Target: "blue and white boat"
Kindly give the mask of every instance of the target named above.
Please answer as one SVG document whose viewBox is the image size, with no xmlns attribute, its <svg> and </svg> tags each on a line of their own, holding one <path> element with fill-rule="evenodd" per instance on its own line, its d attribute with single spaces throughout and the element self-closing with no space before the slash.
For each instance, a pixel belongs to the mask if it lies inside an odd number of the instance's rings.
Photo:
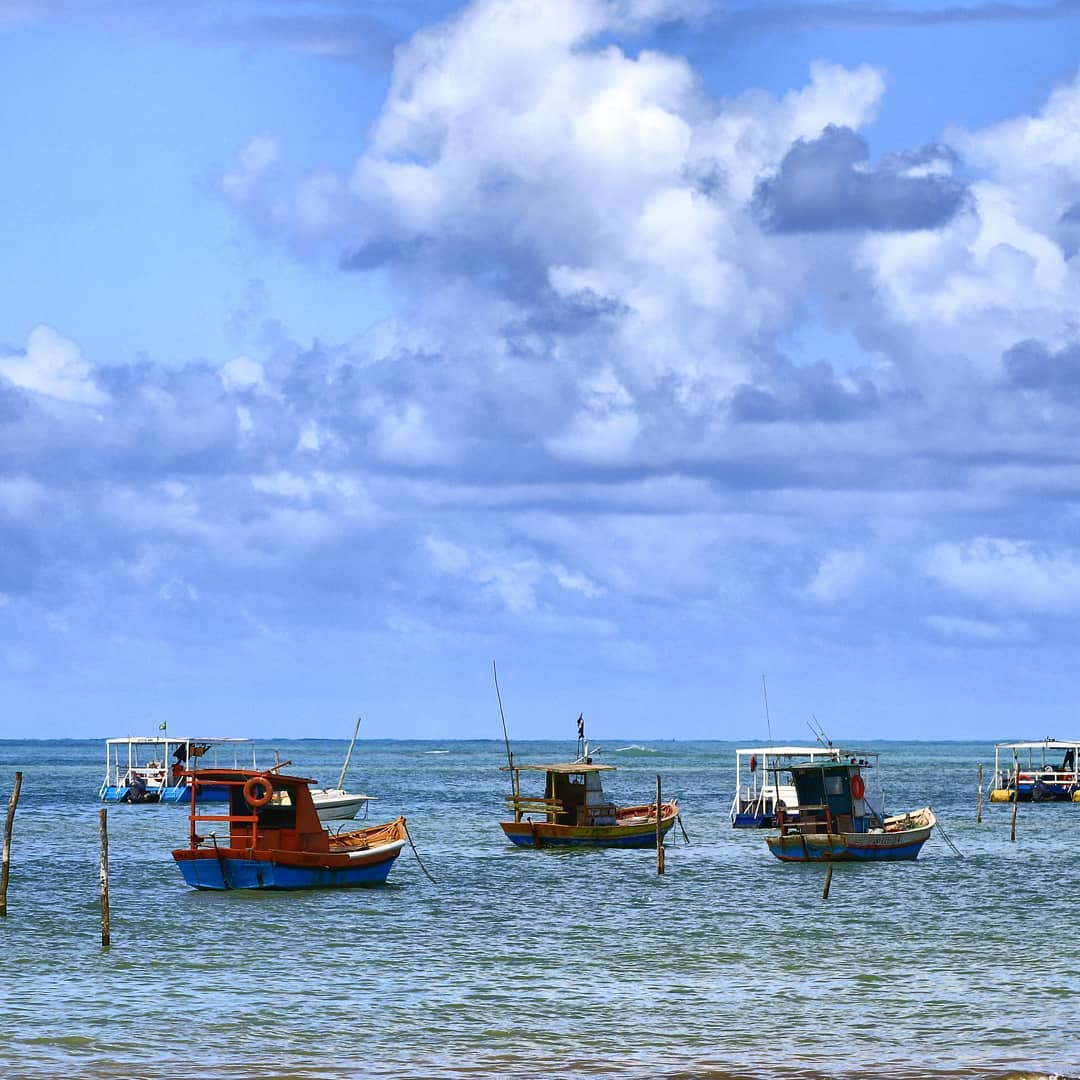
<svg viewBox="0 0 1080 1080">
<path fill-rule="evenodd" d="M 827 861 L 898 861 L 915 859 L 937 822 L 930 807 L 890 816 L 884 814 L 880 783 L 873 797 L 868 790 L 863 770 L 875 772 L 876 755 L 851 755 L 842 761 L 825 761 L 793 765 L 791 771 L 800 807 L 797 822 L 789 822 L 782 810 L 778 814 L 779 835 L 766 837 L 769 849 L 779 860 L 800 862 Z"/>
<path fill-rule="evenodd" d="M 1057 740 L 1049 737 L 1041 740 L 999 743 L 995 745 L 995 762 L 989 797 L 992 802 L 1040 802 L 1065 801 L 1080 802 L 1080 774 L 1077 767 L 1080 762 L 1080 740 Z"/>
<path fill-rule="evenodd" d="M 249 748 L 253 769 L 255 765 L 254 740 L 246 738 L 208 738 L 178 737 L 162 734 L 158 736 L 126 736 L 106 740 L 106 773 L 98 795 L 105 803 L 186 803 L 190 801 L 190 788 L 186 773 L 206 767 L 239 766 L 241 753 L 246 757 Z M 203 797 L 224 798 L 222 791 L 212 792 L 208 788 Z"/>
<path fill-rule="evenodd" d="M 798 797 L 791 775 L 791 766 L 807 762 L 840 760 L 842 751 L 830 746 L 776 745 L 736 749 L 736 793 L 728 815 L 734 828 L 754 828 L 775 827 L 777 810 L 783 810 L 789 822 L 797 821 L 798 814 Z"/>
</svg>

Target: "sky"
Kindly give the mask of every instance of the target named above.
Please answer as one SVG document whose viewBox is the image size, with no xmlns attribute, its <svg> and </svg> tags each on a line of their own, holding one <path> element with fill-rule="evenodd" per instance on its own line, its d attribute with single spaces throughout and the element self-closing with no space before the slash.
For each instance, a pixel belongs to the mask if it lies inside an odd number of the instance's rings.
<svg viewBox="0 0 1080 1080">
<path fill-rule="evenodd" d="M 573 738 L 579 712 L 592 738 L 807 740 L 812 722 L 836 740 L 1076 737 L 1080 584 L 1080 3 L 1067 1 L 356 0 L 0 0 L 0 622 L 1 738 L 92 738 L 151 733 L 347 739 L 359 714 L 365 738 L 501 738 L 494 661 L 512 738 Z"/>
</svg>

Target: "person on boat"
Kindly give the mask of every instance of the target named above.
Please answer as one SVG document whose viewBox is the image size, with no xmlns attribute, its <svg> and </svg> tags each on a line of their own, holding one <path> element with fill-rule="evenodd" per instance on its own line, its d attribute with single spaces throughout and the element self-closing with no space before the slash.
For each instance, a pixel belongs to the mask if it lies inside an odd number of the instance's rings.
<svg viewBox="0 0 1080 1080">
<path fill-rule="evenodd" d="M 137 775 L 129 775 L 128 780 L 127 788 L 121 799 L 122 802 L 134 803 L 145 801 L 147 794 L 147 787 L 144 779 L 141 776 Z"/>
</svg>

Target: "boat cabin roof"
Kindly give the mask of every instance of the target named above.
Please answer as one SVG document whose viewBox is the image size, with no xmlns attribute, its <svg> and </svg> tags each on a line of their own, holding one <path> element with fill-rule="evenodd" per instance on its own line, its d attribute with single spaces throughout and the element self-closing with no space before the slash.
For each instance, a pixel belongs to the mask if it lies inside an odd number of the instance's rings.
<svg viewBox="0 0 1080 1080">
<path fill-rule="evenodd" d="M 1046 747 L 1062 748 L 1066 749 L 1080 747 L 1080 740 L 1060 740 L 1047 738 L 1040 740 L 1028 741 L 1006 742 L 995 744 L 995 750 L 1008 749 L 1036 749 Z"/>
<path fill-rule="evenodd" d="M 318 784 L 316 779 L 284 774 L 268 769 L 207 768 L 187 775 L 196 777 L 200 785 L 208 785 L 217 782 L 242 782 L 254 777 L 267 777 L 275 787 L 289 787 Z"/>
<path fill-rule="evenodd" d="M 130 736 L 111 738 L 106 740 L 107 745 L 139 744 L 137 745 L 172 743 L 192 743 L 218 745 L 223 744 L 251 744 L 254 740 L 250 738 L 218 737 L 203 738 L 169 735 L 164 732 L 155 736 Z"/>
<path fill-rule="evenodd" d="M 502 766 L 500 771 L 528 771 L 534 771 L 561 774 L 570 774 L 593 773 L 604 771 L 614 771 L 617 767 L 609 764 L 589 763 L 556 763 L 558 764 Z"/>
<path fill-rule="evenodd" d="M 769 756 L 790 756 L 794 755 L 807 756 L 835 756 L 843 752 L 837 748 L 828 748 L 820 746 L 768 746 L 753 748 L 745 748 L 737 749 L 736 753 L 740 756 L 754 755 Z"/>
</svg>

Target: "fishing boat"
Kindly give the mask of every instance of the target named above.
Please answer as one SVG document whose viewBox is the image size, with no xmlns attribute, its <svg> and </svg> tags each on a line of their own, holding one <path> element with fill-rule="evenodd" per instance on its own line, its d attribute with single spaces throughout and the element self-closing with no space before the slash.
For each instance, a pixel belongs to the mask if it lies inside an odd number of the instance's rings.
<svg viewBox="0 0 1080 1080">
<path fill-rule="evenodd" d="M 733 828 L 775 827 L 777 810 L 783 809 L 788 822 L 798 821 L 798 797 L 791 775 L 791 767 L 795 764 L 822 760 L 839 761 L 843 752 L 835 747 L 818 745 L 814 746 L 770 746 L 736 749 L 736 780 L 735 793 L 729 815 Z"/>
<path fill-rule="evenodd" d="M 499 823 L 512 844 L 525 847 L 649 847 L 657 844 L 658 816 L 661 841 L 677 820 L 680 812 L 676 801 L 618 807 L 608 799 L 602 788 L 601 774 L 615 771 L 616 766 L 596 763 L 584 738 L 584 721 L 578 717 L 578 755 L 574 762 L 541 765 L 515 764 L 508 742 L 508 764 L 500 770 L 511 774 L 512 793 L 505 797 L 515 819 Z M 545 778 L 544 795 L 522 795 L 521 773 L 542 773 Z"/>
<path fill-rule="evenodd" d="M 1057 740 L 1048 737 L 1042 740 L 999 743 L 995 745 L 994 773 L 990 785 L 989 799 L 993 802 L 1010 802 L 1016 799 L 1022 802 L 1066 801 L 1080 802 L 1080 778 L 1078 774 L 1078 761 L 1080 757 L 1080 740 Z"/>
<path fill-rule="evenodd" d="M 374 800 L 374 796 L 349 792 L 340 788 L 311 788 L 311 796 L 321 821 L 338 821 L 354 819 L 358 811 L 363 808 L 366 816 L 369 803 Z"/>
<path fill-rule="evenodd" d="M 333 820 L 352 820 L 362 807 L 366 817 L 370 802 L 376 797 L 364 794 L 350 793 L 344 789 L 345 778 L 357 737 L 362 718 L 358 717 L 344 761 L 336 788 L 312 788 L 311 793 L 320 819 L 324 821 Z"/>
<path fill-rule="evenodd" d="M 195 796 L 191 801 L 189 845 L 171 853 L 187 884 L 198 889 L 295 889 L 362 886 L 385 882 L 394 862 L 408 838 L 404 817 L 384 824 L 335 833 L 329 832 L 319 819 L 310 789 L 315 780 L 268 771 L 246 770 L 201 770 L 187 775 Z M 203 788 L 223 791 L 226 813 L 200 799 Z M 219 836 L 214 823 L 228 826 L 227 836 Z"/>
<path fill-rule="evenodd" d="M 239 768 L 241 753 L 250 748 L 252 768 L 255 764 L 254 740 L 244 738 L 208 738 L 178 737 L 163 734 L 155 736 L 130 736 L 106 739 L 106 774 L 99 790 L 99 800 L 108 803 L 187 803 L 191 797 L 187 777 L 206 763 L 215 768 L 231 765 Z M 205 796 L 223 798 L 222 793 L 206 791 Z"/>
<path fill-rule="evenodd" d="M 895 861 L 915 859 L 936 825 L 936 817 L 929 807 L 891 816 L 884 816 L 880 782 L 874 800 L 867 792 L 863 770 L 877 777 L 877 754 L 849 754 L 844 761 L 819 761 L 792 765 L 791 771 L 799 806 L 799 819 L 791 823 L 782 809 L 778 814 L 779 835 L 766 837 L 771 854 L 784 861 Z"/>
</svg>

